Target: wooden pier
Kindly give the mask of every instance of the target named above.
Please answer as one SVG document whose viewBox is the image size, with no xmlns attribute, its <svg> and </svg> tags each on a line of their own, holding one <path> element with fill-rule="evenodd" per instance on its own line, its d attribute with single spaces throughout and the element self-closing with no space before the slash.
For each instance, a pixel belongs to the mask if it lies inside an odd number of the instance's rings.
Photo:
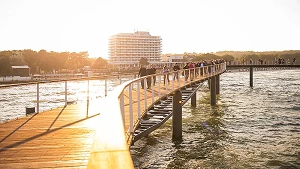
<svg viewBox="0 0 300 169">
<path fill-rule="evenodd" d="M 175 90 L 184 86 L 184 84 L 195 83 L 197 81 L 185 81 L 182 77 L 179 82 L 170 83 L 165 86 L 162 81 L 154 87 L 146 90 L 135 88 L 130 95 L 128 91 L 124 92 L 124 107 L 125 111 L 124 118 L 125 123 L 123 127 L 115 127 L 122 125 L 120 115 L 115 113 L 120 111 L 118 106 L 114 106 L 106 99 L 102 100 L 98 99 L 90 101 L 88 110 L 86 102 L 67 106 L 35 114 L 0 124 L 0 169 L 23 168 L 94 168 L 94 162 L 98 163 L 102 166 L 116 166 L 133 168 L 129 152 L 119 149 L 118 137 L 124 137 L 129 133 L 124 133 L 130 129 L 130 116 L 129 111 L 131 103 L 133 111 L 133 116 L 137 117 L 138 108 L 142 112 L 155 105 L 155 101 L 162 97 L 172 94 L 172 87 Z M 124 142 L 125 146 L 128 150 L 129 144 L 133 138 L 129 138 L 129 142 Z M 203 75 L 196 80 L 199 81 L 209 78 Z M 105 116 L 112 116 L 110 121 L 103 121 Z M 105 141 L 117 143 L 108 146 Z M 98 141 L 104 140 L 105 145 L 98 144 Z M 113 135 L 119 136 L 112 139 Z M 112 131 L 123 131 L 115 133 Z M 105 123 L 110 123 L 110 125 L 105 125 Z"/>
<path fill-rule="evenodd" d="M 87 114 L 86 103 L 72 104 L 60 108 L 31 115 L 4 123 L 0 124 L 0 169 L 23 168 L 86 168 L 93 142 L 101 115 L 99 103 L 101 103 L 101 99 L 90 102 L 88 117 Z M 146 97 L 148 103 L 152 103 L 152 90 L 148 88 L 145 98 L 143 88 L 140 91 L 141 96 L 140 100 L 141 104 L 141 109 L 145 109 L 144 101 Z M 137 94 L 133 94 L 134 116 L 137 116 L 137 103 L 138 101 Z M 125 113 L 125 131 L 129 130 L 129 114 Z M 166 87 L 162 83 L 160 90 L 162 94 L 166 94 Z M 125 103 L 124 108 L 129 110 L 128 99 L 125 99 Z M 156 84 L 154 91 L 156 93 L 155 100 L 158 99 L 157 93 L 158 89 Z M 184 83 L 182 78 L 181 83 L 182 85 Z M 169 90 L 172 86 L 169 83 Z M 128 93 L 124 95 L 128 97 Z"/>
</svg>

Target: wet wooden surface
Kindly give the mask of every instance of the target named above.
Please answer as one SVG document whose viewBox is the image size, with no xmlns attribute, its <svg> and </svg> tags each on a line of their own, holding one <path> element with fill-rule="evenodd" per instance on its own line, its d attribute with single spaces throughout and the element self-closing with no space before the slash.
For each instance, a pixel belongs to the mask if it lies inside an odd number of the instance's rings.
<svg viewBox="0 0 300 169">
<path fill-rule="evenodd" d="M 97 119 L 99 116 L 97 111 L 89 110 L 89 116 L 86 117 L 86 104 L 76 104 L 32 115 L 26 117 L 0 124 L 0 169 L 13 168 L 86 168 L 91 147 L 94 138 Z"/>
</svg>

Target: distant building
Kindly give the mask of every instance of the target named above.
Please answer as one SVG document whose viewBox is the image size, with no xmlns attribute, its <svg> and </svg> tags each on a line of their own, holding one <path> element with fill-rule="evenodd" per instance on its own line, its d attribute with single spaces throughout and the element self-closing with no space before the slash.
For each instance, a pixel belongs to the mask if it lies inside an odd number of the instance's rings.
<svg viewBox="0 0 300 169">
<path fill-rule="evenodd" d="M 83 71 L 87 71 L 90 70 L 90 66 L 84 66 L 83 69 Z"/>
<path fill-rule="evenodd" d="M 171 63 L 179 63 L 184 62 L 183 57 L 184 56 L 168 56 L 170 55 L 162 57 L 162 61 L 164 62 Z"/>
<path fill-rule="evenodd" d="M 11 66 L 12 72 L 12 76 L 28 77 L 30 76 L 30 68 L 27 66 Z"/>
<path fill-rule="evenodd" d="M 147 58 L 148 62 L 153 64 L 161 62 L 161 55 L 162 49 L 161 51 L 162 44 L 161 42 L 162 40 L 160 36 L 151 36 L 149 32 L 138 31 L 133 33 L 121 33 L 111 36 L 109 40 L 109 63 L 116 66 L 121 67 L 125 67 L 138 66 L 139 62 L 141 58 Z"/>
</svg>

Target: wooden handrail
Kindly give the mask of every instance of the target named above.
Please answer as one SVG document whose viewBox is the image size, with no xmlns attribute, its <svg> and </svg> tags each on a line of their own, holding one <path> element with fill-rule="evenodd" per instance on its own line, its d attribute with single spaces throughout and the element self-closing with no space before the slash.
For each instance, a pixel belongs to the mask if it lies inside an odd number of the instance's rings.
<svg viewBox="0 0 300 169">
<path fill-rule="evenodd" d="M 126 168 L 130 169 L 134 168 L 132 160 L 127 143 L 125 139 L 125 132 L 122 117 L 120 114 L 120 110 L 118 97 L 114 97 L 112 94 L 110 98 L 110 96 L 103 100 L 103 102 L 99 105 L 100 113 L 99 123 L 94 141 L 91 150 L 88 164 L 87 168 L 92 168 L 90 169 L 98 168 L 117 169 L 122 168 Z"/>
<path fill-rule="evenodd" d="M 125 134 L 126 132 L 124 126 L 122 115 L 120 107 L 120 98 L 124 91 L 128 86 L 132 84 L 153 76 L 154 75 L 150 75 L 139 78 L 123 83 L 115 88 L 114 90 L 109 96 L 102 100 L 102 103 L 99 103 L 100 114 L 99 119 L 99 124 L 97 129 L 97 133 L 94 139 L 93 145 L 91 150 L 88 164 L 88 168 L 104 168 L 115 169 L 124 168 L 129 169 L 134 168 L 133 162 L 130 154 L 129 147 Z M 225 70 L 226 68 L 226 63 L 223 63 Z M 154 76 L 162 75 L 164 74 L 157 74 Z"/>
</svg>

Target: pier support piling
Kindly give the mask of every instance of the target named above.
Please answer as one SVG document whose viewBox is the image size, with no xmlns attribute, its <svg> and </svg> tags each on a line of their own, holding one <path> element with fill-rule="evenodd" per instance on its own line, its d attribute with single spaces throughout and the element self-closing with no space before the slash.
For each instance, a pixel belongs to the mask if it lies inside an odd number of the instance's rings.
<svg viewBox="0 0 300 169">
<path fill-rule="evenodd" d="M 173 98 L 173 104 L 172 111 L 173 109 L 172 126 L 172 133 L 173 131 L 172 138 L 174 140 L 182 139 L 182 94 L 180 90 L 178 90 L 174 93 Z"/>
<path fill-rule="evenodd" d="M 211 105 L 216 105 L 216 76 L 212 76 L 211 78 L 210 85 L 210 89 L 211 101 Z"/>
<path fill-rule="evenodd" d="M 250 70 L 250 87 L 253 87 L 253 67 L 251 65 Z"/>
</svg>

